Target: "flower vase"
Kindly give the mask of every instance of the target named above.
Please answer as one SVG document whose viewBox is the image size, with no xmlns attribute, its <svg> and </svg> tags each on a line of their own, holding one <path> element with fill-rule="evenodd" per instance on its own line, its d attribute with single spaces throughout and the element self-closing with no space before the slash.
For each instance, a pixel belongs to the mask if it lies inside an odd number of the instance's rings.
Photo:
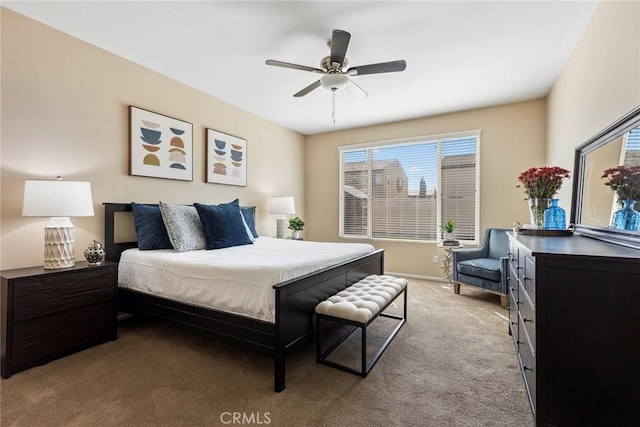
<svg viewBox="0 0 640 427">
<path fill-rule="evenodd" d="M 543 229 L 544 223 L 544 211 L 548 208 L 550 204 L 552 199 L 548 198 L 531 198 L 533 199 L 528 199 L 529 203 L 530 215 L 530 220 L 532 225 L 539 229 Z"/>
<path fill-rule="evenodd" d="M 565 210 L 558 205 L 558 199 L 552 198 L 550 206 L 544 211 L 544 221 L 543 228 L 546 230 L 566 230 L 566 217 Z"/>
<path fill-rule="evenodd" d="M 639 231 L 640 221 L 640 212 L 634 210 L 635 200 L 622 200 L 623 207 L 619 210 L 614 213 L 613 218 L 613 228 L 622 230 Z"/>
</svg>

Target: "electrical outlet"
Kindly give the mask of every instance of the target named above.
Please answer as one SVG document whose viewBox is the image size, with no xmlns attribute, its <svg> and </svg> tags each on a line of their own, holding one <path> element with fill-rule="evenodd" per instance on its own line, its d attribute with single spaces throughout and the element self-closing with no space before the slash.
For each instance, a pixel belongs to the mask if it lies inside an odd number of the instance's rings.
<svg viewBox="0 0 640 427">
<path fill-rule="evenodd" d="M 438 255 L 433 255 L 433 263 L 437 264 L 438 262 L 439 264 L 439 259 Z"/>
</svg>

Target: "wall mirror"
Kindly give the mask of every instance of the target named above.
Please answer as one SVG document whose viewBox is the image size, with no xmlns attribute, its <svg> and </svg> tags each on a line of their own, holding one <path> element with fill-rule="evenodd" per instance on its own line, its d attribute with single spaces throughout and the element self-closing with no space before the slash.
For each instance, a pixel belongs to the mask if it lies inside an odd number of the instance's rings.
<svg viewBox="0 0 640 427">
<path fill-rule="evenodd" d="M 640 166 L 640 106 L 639 106 L 577 148 L 575 155 L 571 221 L 576 224 L 575 233 L 622 245 L 640 249 L 640 232 L 636 230 L 627 230 L 613 227 L 613 217 L 615 212 L 622 208 L 615 193 L 610 187 L 605 185 L 606 179 L 602 179 L 603 173 L 606 169 L 622 165 L 627 166 Z M 640 199 L 635 203 L 635 210 L 640 210 Z"/>
</svg>

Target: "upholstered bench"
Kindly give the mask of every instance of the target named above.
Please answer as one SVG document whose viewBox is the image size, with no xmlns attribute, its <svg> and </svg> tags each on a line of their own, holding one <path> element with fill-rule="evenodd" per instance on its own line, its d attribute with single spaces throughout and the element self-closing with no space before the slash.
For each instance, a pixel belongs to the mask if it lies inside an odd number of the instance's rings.
<svg viewBox="0 0 640 427">
<path fill-rule="evenodd" d="M 366 377 L 405 321 L 407 316 L 407 280 L 385 275 L 371 275 L 321 302 L 316 307 L 316 358 L 317 362 L 365 377 Z M 359 370 L 328 360 L 327 357 L 337 349 L 352 333 L 360 328 L 362 337 L 361 346 L 361 369 Z M 400 320 L 369 363 L 367 363 L 367 327 L 379 316 L 387 317 Z M 329 321 L 353 326 L 323 353 L 322 349 L 322 324 Z M 404 307 L 402 316 L 391 314 L 384 312 L 395 299 L 404 292 Z"/>
</svg>

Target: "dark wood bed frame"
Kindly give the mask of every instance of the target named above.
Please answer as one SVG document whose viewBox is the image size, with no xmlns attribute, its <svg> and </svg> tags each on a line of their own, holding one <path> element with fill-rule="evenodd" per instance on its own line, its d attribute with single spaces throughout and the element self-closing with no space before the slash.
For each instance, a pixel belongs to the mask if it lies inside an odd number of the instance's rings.
<svg viewBox="0 0 640 427">
<path fill-rule="evenodd" d="M 274 358 L 274 390 L 280 393 L 285 387 L 285 359 L 288 352 L 313 334 L 313 319 L 315 306 L 321 301 L 371 274 L 384 274 L 384 250 L 378 250 L 365 256 L 291 280 L 274 285 L 275 299 L 275 323 L 258 320 L 252 318 L 178 302 L 124 288 L 118 288 L 118 309 L 134 315 L 156 319 L 178 326 L 205 333 L 217 339 L 221 339 L 270 356 Z M 132 211 L 130 203 L 105 203 L 105 245 L 107 261 L 119 262 L 121 253 L 127 249 L 137 247 L 137 242 L 115 242 L 115 219 L 116 213 Z"/>
</svg>

